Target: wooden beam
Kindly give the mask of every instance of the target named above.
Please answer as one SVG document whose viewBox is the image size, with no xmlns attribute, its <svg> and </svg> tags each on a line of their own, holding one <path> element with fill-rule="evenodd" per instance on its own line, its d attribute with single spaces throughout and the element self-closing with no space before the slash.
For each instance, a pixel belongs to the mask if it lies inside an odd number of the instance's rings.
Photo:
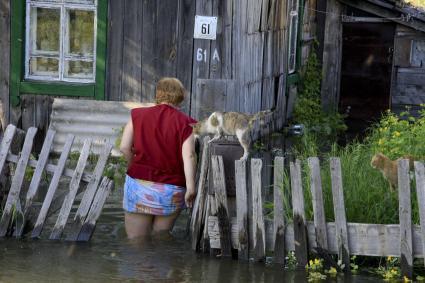
<svg viewBox="0 0 425 283">
<path fill-rule="evenodd" d="M 381 1 L 377 1 L 345 0 L 338 0 L 338 1 L 347 5 L 375 15 L 384 18 L 388 18 L 397 23 L 402 25 L 407 26 L 420 31 L 425 32 L 425 23 L 422 19 L 418 19 L 415 14 L 411 13 L 407 10 L 403 9 L 396 9 L 394 6 L 386 4 Z M 330 3 L 337 0 L 329 0 Z"/>
<path fill-rule="evenodd" d="M 390 20 L 385 18 L 377 17 L 361 17 L 347 16 L 343 15 L 342 20 L 343 23 L 384 23 L 393 22 Z"/>
<path fill-rule="evenodd" d="M 339 100 L 340 86 L 341 61 L 342 59 L 342 24 L 341 20 L 342 10 L 342 5 L 336 0 L 329 0 L 327 4 L 327 16 L 325 24 L 325 32 L 323 58 L 322 82 L 321 95 L 323 108 L 328 111 L 333 111 L 337 110 Z"/>
</svg>

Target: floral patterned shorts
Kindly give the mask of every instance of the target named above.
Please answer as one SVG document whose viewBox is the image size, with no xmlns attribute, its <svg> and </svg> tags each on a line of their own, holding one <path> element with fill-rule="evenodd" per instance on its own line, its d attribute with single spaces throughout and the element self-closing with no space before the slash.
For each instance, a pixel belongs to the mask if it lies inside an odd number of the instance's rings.
<svg viewBox="0 0 425 283">
<path fill-rule="evenodd" d="M 157 183 L 133 178 L 127 175 L 124 186 L 124 190 L 123 207 L 126 212 L 133 213 L 139 213 L 165 216 L 170 215 L 186 207 L 184 199 L 186 188 L 168 184 Z"/>
</svg>

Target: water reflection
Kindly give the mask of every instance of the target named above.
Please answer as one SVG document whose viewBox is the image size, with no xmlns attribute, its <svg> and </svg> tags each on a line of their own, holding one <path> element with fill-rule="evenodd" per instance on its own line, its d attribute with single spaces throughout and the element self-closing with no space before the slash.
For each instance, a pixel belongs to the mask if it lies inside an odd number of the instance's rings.
<svg viewBox="0 0 425 283">
<path fill-rule="evenodd" d="M 116 209 L 114 213 L 105 215 L 100 219 L 95 235 L 90 243 L 73 243 L 61 242 L 6 239 L 0 242 L 0 282 L 218 282 L 232 283 L 241 282 L 307 282 L 305 272 L 289 272 L 278 266 L 259 263 L 245 263 L 232 260 L 218 259 L 198 254 L 192 252 L 190 244 L 186 239 L 184 231 L 186 226 L 185 219 L 180 219 L 174 232 L 175 237 L 168 237 L 131 241 L 126 239 L 120 211 Z M 376 278 L 369 278 L 359 276 L 329 280 L 329 282 L 368 282 L 377 281 Z"/>
</svg>

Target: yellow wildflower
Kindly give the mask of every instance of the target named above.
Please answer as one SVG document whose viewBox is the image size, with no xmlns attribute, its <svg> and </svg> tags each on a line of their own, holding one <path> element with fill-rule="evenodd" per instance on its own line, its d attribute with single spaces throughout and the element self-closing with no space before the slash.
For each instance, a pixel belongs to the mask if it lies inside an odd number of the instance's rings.
<svg viewBox="0 0 425 283">
<path fill-rule="evenodd" d="M 320 260 L 316 258 L 314 261 L 315 266 L 316 265 L 320 264 Z"/>
<path fill-rule="evenodd" d="M 392 257 L 390 256 L 388 256 L 387 259 L 388 262 L 392 260 Z"/>
<path fill-rule="evenodd" d="M 314 265 L 313 264 L 313 260 L 310 260 L 309 263 L 310 266 Z"/>
<path fill-rule="evenodd" d="M 403 277 L 403 282 L 412 282 L 412 280 L 411 280 L 406 276 Z"/>
<path fill-rule="evenodd" d="M 381 138 L 380 140 L 379 138 L 378 145 L 382 145 L 384 143 L 384 139 Z"/>
<path fill-rule="evenodd" d="M 335 276 L 337 273 L 337 271 L 335 267 L 331 267 L 328 271 L 329 274 L 333 276 Z"/>
</svg>

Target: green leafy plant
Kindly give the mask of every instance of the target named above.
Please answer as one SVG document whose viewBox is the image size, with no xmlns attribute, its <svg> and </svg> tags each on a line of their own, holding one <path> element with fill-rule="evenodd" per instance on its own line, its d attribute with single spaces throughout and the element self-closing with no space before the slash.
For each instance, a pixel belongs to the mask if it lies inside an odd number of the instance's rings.
<svg viewBox="0 0 425 283">
<path fill-rule="evenodd" d="M 295 270 L 295 269 L 297 265 L 297 260 L 294 251 L 289 251 L 285 259 L 286 261 L 286 268 L 290 270 Z"/>
<path fill-rule="evenodd" d="M 307 133 L 308 131 L 314 137 L 320 137 L 321 144 L 318 146 L 325 146 L 337 140 L 338 136 L 345 131 L 347 128 L 344 122 L 344 116 L 335 111 L 324 111 L 322 107 L 320 95 L 321 91 L 321 69 L 315 52 L 311 52 L 301 75 L 300 88 L 294 108 L 293 117 L 293 123 L 298 124 L 304 124 Z M 301 137 L 302 139 L 306 137 Z"/>
</svg>

